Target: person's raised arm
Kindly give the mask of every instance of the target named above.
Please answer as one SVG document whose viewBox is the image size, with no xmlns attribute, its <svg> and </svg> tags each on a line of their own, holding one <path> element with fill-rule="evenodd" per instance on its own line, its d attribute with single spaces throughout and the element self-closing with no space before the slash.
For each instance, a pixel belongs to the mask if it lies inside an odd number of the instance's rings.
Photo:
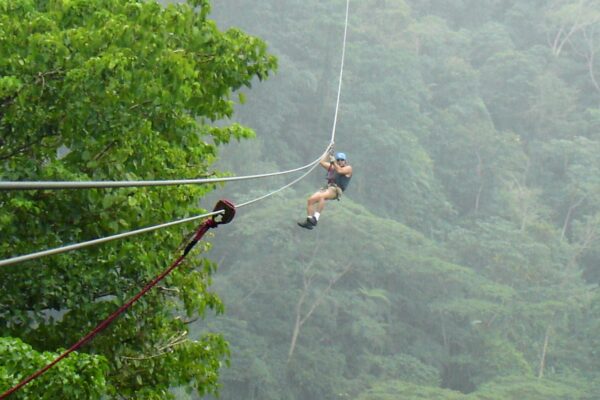
<svg viewBox="0 0 600 400">
<path fill-rule="evenodd" d="M 335 163 L 335 157 L 331 154 L 325 154 L 320 161 L 320 164 L 323 168 L 328 169 L 329 169 L 330 165 Z"/>
<path fill-rule="evenodd" d="M 337 162 L 339 161 L 334 160 L 333 164 L 336 172 L 341 175 L 351 176 L 352 174 L 352 168 L 350 165 L 346 165 L 342 166 Z"/>
</svg>

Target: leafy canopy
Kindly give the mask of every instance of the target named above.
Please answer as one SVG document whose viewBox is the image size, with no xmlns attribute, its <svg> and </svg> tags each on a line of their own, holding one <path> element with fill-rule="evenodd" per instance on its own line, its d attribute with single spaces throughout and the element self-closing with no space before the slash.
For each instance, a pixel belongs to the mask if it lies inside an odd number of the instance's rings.
<svg viewBox="0 0 600 400">
<path fill-rule="evenodd" d="M 254 135 L 251 130 L 240 125 L 213 127 L 207 123 L 231 117 L 233 110 L 232 92 L 251 86 L 252 79 L 265 79 L 276 66 L 276 59 L 267 53 L 265 43 L 234 28 L 222 33 L 208 17 L 210 2 L 198 1 L 164 7 L 155 1 L 119 0 L 0 0 L 0 180 L 125 180 L 190 178 L 211 174 L 210 165 L 217 158 L 217 145 Z M 44 351 L 56 352 L 70 345 L 166 267 L 181 239 L 181 228 L 153 233 L 75 253 L 42 259 L 0 270 L 0 334 L 3 346 L 19 346 L 19 352 L 4 351 L 0 355 L 0 365 L 9 365 L 9 359 L 19 353 L 20 366 L 0 375 L 0 390 L 4 390 L 37 367 Z M 86 362 L 90 387 L 85 397 L 167 398 L 168 388 L 182 384 L 203 393 L 216 391 L 218 370 L 228 350 L 221 336 L 209 334 L 195 341 L 188 340 L 185 320 L 210 308 L 222 310 L 219 298 L 207 289 L 215 265 L 204 259 L 187 263 L 157 290 L 150 293 L 82 351 L 91 352 L 88 358 L 74 354 L 72 363 Z M 0 257 L 6 258 L 168 221 L 201 212 L 197 201 L 212 188 L 208 186 L 132 190 L 40 191 L 0 193 Z M 73 389 L 81 372 L 74 369 L 56 389 L 55 398 L 82 398 Z M 30 396 L 40 399 L 45 388 L 53 383 L 51 375 L 30 388 Z"/>
</svg>

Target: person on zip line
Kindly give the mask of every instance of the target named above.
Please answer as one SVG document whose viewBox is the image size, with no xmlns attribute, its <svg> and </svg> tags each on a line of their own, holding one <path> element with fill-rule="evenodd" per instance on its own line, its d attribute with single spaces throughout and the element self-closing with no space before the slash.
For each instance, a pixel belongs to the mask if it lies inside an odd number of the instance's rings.
<svg viewBox="0 0 600 400">
<path fill-rule="evenodd" d="M 339 152 L 334 157 L 332 153 L 326 154 L 320 161 L 320 165 L 327 170 L 327 185 L 310 196 L 307 201 L 307 216 L 306 220 L 298 223 L 299 226 L 308 229 L 313 229 L 317 224 L 321 213 L 325 206 L 326 200 L 340 200 L 342 194 L 346 189 L 352 176 L 352 167 L 347 162 L 347 158 L 345 153 Z"/>
</svg>

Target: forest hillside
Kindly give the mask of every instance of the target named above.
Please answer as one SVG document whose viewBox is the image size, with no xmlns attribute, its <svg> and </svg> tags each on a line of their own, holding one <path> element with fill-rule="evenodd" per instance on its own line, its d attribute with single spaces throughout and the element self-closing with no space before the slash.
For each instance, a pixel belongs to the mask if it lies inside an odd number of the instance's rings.
<svg viewBox="0 0 600 400">
<path fill-rule="evenodd" d="M 347 153 L 355 174 L 342 201 L 328 203 L 316 229 L 305 231 L 294 224 L 305 217 L 305 198 L 324 183 L 325 171 L 316 172 L 292 190 L 244 215 L 220 235 L 212 254 L 220 267 L 214 283 L 226 306 L 225 316 L 210 321 L 209 328 L 224 332 L 231 346 L 231 365 L 222 375 L 222 398 L 229 399 L 596 399 L 598 391 L 597 333 L 600 328 L 600 298 L 596 289 L 600 276 L 599 230 L 600 226 L 600 89 L 595 55 L 600 47 L 600 6 L 594 2 L 449 1 L 371 0 L 350 3 L 350 23 L 335 149 Z M 233 145 L 220 162 L 227 170 L 251 172 L 290 168 L 314 157 L 327 143 L 333 119 L 343 31 L 345 1 L 230 1 L 215 3 L 214 17 L 220 26 L 237 26 L 264 39 L 279 61 L 279 73 L 255 90 L 236 118 L 257 131 L 257 140 Z M 241 199 L 259 190 L 256 185 L 225 188 L 232 198 Z"/>
</svg>

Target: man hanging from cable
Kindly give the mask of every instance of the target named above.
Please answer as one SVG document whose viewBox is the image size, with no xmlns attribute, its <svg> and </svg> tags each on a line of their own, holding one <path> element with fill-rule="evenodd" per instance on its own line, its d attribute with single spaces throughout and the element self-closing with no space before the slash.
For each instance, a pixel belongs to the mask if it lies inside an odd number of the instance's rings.
<svg viewBox="0 0 600 400">
<path fill-rule="evenodd" d="M 320 165 L 327 170 L 327 185 L 309 197 L 307 201 L 307 216 L 306 220 L 298 223 L 299 226 L 308 229 L 313 229 L 317 224 L 321 213 L 325 206 L 325 200 L 339 200 L 346 189 L 352 176 L 352 167 L 347 164 L 347 156 L 343 153 L 339 152 L 334 156 L 331 152 L 323 157 L 320 161 Z"/>
</svg>

